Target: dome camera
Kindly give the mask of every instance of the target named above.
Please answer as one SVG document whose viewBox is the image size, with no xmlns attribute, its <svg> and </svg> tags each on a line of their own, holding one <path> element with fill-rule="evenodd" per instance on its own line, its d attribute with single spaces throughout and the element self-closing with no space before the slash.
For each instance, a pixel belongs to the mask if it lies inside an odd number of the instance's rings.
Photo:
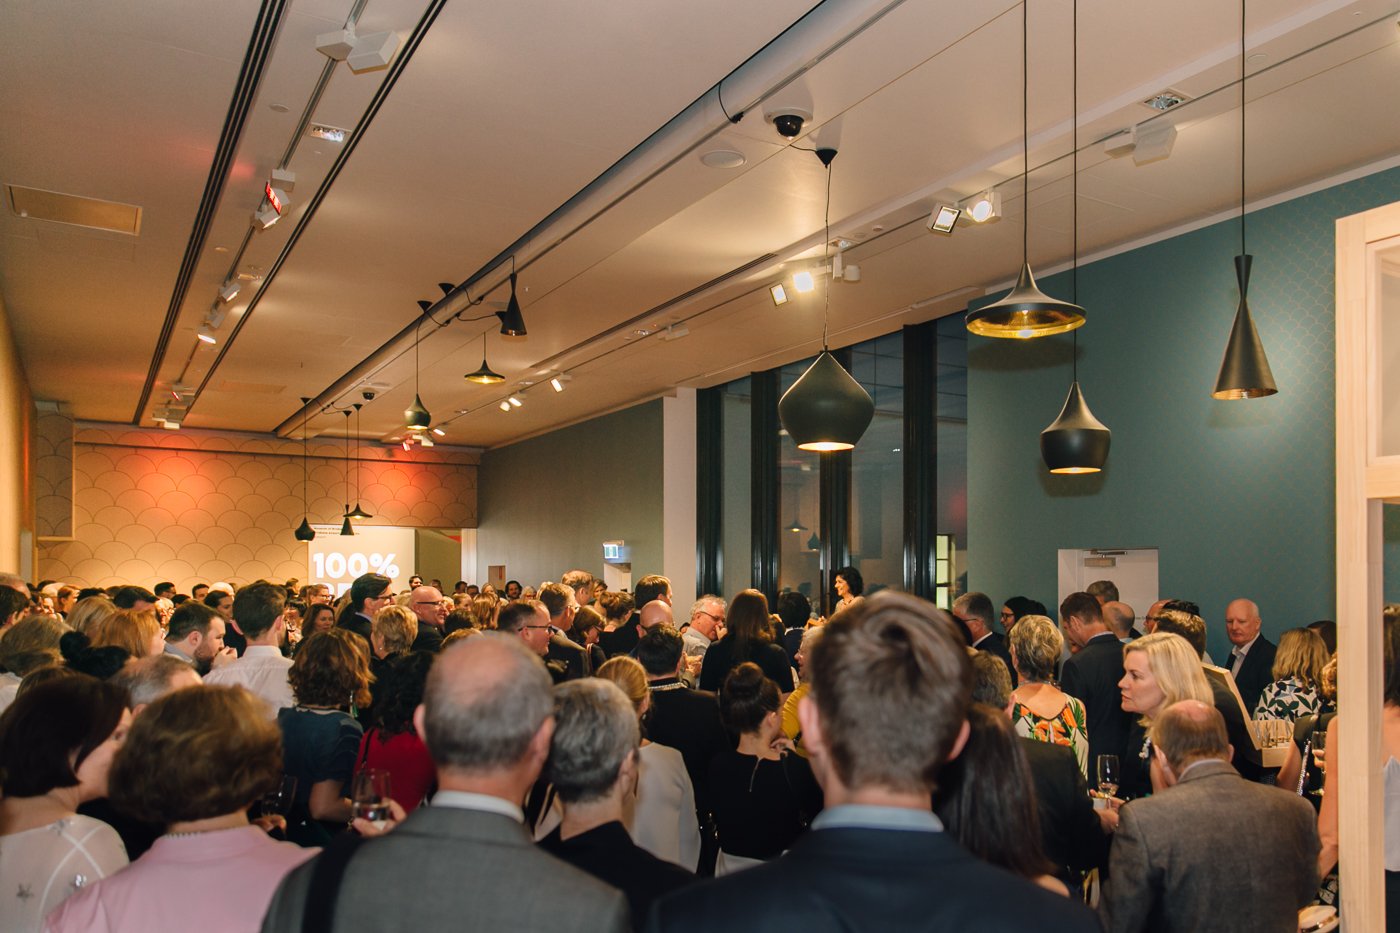
<svg viewBox="0 0 1400 933">
<path fill-rule="evenodd" d="M 804 124 L 812 119 L 812 114 L 808 111 L 794 107 L 785 107 L 766 114 L 767 121 L 772 123 L 779 134 L 787 140 L 791 140 L 797 137 L 802 131 Z"/>
</svg>

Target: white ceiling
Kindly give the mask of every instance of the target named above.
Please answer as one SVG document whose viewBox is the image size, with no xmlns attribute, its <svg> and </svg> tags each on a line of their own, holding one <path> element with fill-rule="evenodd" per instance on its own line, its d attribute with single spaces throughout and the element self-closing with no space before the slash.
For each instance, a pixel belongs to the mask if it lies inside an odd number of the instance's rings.
<svg viewBox="0 0 1400 933">
<path fill-rule="evenodd" d="M 506 298 L 503 257 L 516 243 L 528 338 L 499 337 L 494 319 L 422 327 L 420 394 L 451 443 L 495 446 L 671 390 L 720 382 L 815 353 L 821 336 L 821 292 L 775 309 L 766 287 L 821 250 L 825 171 L 806 147 L 833 146 L 831 234 L 850 238 L 865 280 L 831 289 L 832 345 L 843 345 L 963 308 L 968 298 L 1009 279 L 1019 262 L 1022 227 L 1019 3 L 829 0 L 764 53 L 759 51 L 808 13 L 810 0 L 684 4 L 461 0 L 444 3 L 415 48 L 401 50 L 396 80 L 372 115 L 365 111 L 391 72 L 334 68 L 312 119 L 361 132 L 353 148 L 302 137 L 288 165 L 298 175 L 288 217 L 247 237 L 268 173 L 281 161 L 325 64 L 314 38 L 345 23 L 351 0 L 290 0 L 184 293 L 176 288 L 259 7 L 258 2 L 11 0 L 1 8 L 0 182 L 140 205 L 144 218 L 137 238 L 0 213 L 0 288 L 36 397 L 66 401 L 80 419 L 147 422 L 175 380 L 202 386 L 186 425 L 256 431 L 299 430 L 301 395 L 325 404 L 360 400 L 361 383 L 373 381 L 379 394 L 362 412 L 367 436 L 394 437 L 415 391 L 412 329 L 419 299 L 440 300 L 437 282 L 472 283 L 466 317 L 485 317 Z M 1094 253 L 1218 215 L 1238 204 L 1238 7 L 1212 0 L 1082 0 L 1079 12 L 1080 254 Z M 1400 86 L 1395 3 L 1276 1 L 1249 9 L 1249 199 L 1264 199 L 1400 153 L 1400 121 L 1377 119 L 1376 89 Z M 1071 2 L 1037 0 L 1030 5 L 1031 261 L 1041 271 L 1070 256 Z M 1165 115 L 1180 131 L 1171 158 L 1144 166 L 1105 156 L 1096 141 L 1154 115 L 1139 101 L 1170 86 L 1197 99 Z M 920 222 L 935 201 L 1003 183 L 1005 219 L 946 238 L 929 236 Z M 271 277 L 245 282 L 214 349 L 197 344 L 194 334 L 246 237 L 238 272 Z M 435 0 L 368 0 L 357 29 L 410 35 Z M 762 114 L 795 103 L 815 114 L 794 146 L 785 144 Z M 537 384 L 510 416 L 495 407 L 507 393 L 559 371 L 574 376 L 562 395 Z M 725 106 L 750 112 L 731 126 L 711 99 L 665 125 L 759 52 L 723 85 Z M 481 362 L 484 333 L 490 364 L 510 382 L 485 388 L 461 380 Z M 744 154 L 741 169 L 709 169 L 698 157 L 720 147 Z M 634 333 L 684 321 L 690 335 L 670 341 Z M 340 433 L 344 418 L 313 413 L 312 429 Z M 466 303 L 457 295 L 434 309 L 439 322 Z M 174 295 L 179 299 L 168 344 L 159 339 Z M 775 91 L 784 61 L 799 77 Z M 137 411 L 150 372 L 156 389 Z"/>
</svg>

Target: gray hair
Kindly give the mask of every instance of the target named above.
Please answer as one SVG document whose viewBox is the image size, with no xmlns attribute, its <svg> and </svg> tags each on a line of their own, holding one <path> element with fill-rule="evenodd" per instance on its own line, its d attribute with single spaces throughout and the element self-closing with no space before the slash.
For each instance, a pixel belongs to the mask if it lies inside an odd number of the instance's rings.
<svg viewBox="0 0 1400 933">
<path fill-rule="evenodd" d="M 1064 643 L 1063 637 L 1054 622 L 1044 615 L 1027 615 L 1020 619 L 1010 632 L 1010 642 L 1018 669 L 1027 681 L 1048 681 L 1053 678 L 1056 664 L 1060 658 Z"/>
<path fill-rule="evenodd" d="M 171 654 L 160 654 L 140 659 L 129 663 L 111 678 L 111 682 L 126 689 L 130 697 L 129 704 L 133 707 L 149 704 L 172 692 L 171 682 L 178 674 L 194 672 L 194 668 L 187 662 Z"/>
<path fill-rule="evenodd" d="M 1003 659 L 988 651 L 976 651 L 970 657 L 973 674 L 973 684 L 971 698 L 974 703 L 982 703 L 998 709 L 1004 709 L 1010 701 L 1012 689 L 1010 674 Z"/>
<path fill-rule="evenodd" d="M 423 693 L 425 741 L 436 765 L 470 771 L 491 770 L 520 763 L 541 725 L 552 714 L 552 681 L 541 659 L 526 647 L 518 636 L 490 631 L 478 637 L 465 639 L 445 650 L 433 665 Z"/>
<path fill-rule="evenodd" d="M 609 679 L 589 678 L 557 685 L 554 690 L 555 731 L 553 736 L 548 767 L 549 775 L 560 798 L 565 803 L 584 803 L 604 798 L 615 784 L 624 761 L 640 745 L 640 730 L 635 708 L 622 689 Z"/>
<path fill-rule="evenodd" d="M 718 605 L 721 613 L 725 612 L 727 608 L 727 603 L 722 597 L 710 594 L 702 596 L 692 604 L 690 611 L 690 618 L 694 618 L 696 615 L 706 611 L 707 607 L 714 605 Z"/>
</svg>

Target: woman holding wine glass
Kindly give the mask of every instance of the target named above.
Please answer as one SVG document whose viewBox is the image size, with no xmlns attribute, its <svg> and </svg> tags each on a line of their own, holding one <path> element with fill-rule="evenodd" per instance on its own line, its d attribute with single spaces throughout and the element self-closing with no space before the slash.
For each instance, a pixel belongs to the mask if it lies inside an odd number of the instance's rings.
<svg viewBox="0 0 1400 933">
<path fill-rule="evenodd" d="M 288 838 L 303 845 L 323 845 L 353 817 L 351 800 L 346 796 L 364 731 L 354 715 L 357 708 L 370 703 L 368 647 L 363 639 L 346 629 L 338 628 L 305 638 L 288 674 L 297 705 L 279 711 L 277 723 L 282 730 L 286 773 L 297 779 L 297 789 L 288 823 Z"/>
<path fill-rule="evenodd" d="M 248 820 L 247 809 L 282 781 L 281 735 L 263 712 L 262 701 L 241 687 L 193 686 L 169 694 L 148 705 L 132 726 L 110 769 L 109 793 L 116 806 L 142 820 L 167 826 L 167 832 L 130 866 L 106 878 L 86 884 L 46 920 L 49 933 L 172 930 L 196 927 L 203 933 L 256 930 L 278 884 L 287 873 L 316 853 L 312 850 L 273 840 Z M 193 914 L 188 893 L 198 897 Z"/>
<path fill-rule="evenodd" d="M 1124 646 L 1124 676 L 1119 683 L 1122 709 L 1140 716 L 1129 736 L 1120 779 L 1119 796 L 1128 799 L 1149 795 L 1156 787 L 1152 767 L 1152 747 L 1146 733 L 1153 719 L 1169 706 L 1182 700 L 1195 699 L 1213 707 L 1214 695 L 1201 667 L 1199 655 L 1183 637 L 1172 633 L 1158 632 L 1133 641 Z"/>
</svg>

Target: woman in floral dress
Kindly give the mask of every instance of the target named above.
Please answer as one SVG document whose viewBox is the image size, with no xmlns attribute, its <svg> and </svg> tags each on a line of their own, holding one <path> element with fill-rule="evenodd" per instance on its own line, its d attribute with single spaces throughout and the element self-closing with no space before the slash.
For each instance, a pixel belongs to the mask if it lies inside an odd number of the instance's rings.
<svg viewBox="0 0 1400 933">
<path fill-rule="evenodd" d="M 1322 639 L 1313 629 L 1297 628 L 1282 633 L 1272 672 L 1275 681 L 1264 689 L 1254 711 L 1254 718 L 1294 721 L 1301 716 L 1314 715 L 1325 711 L 1319 688 L 1322 670 L 1328 662 L 1328 652 Z"/>
<path fill-rule="evenodd" d="M 1012 717 L 1016 733 L 1020 736 L 1072 748 L 1082 773 L 1087 776 L 1088 741 L 1085 710 L 1081 701 L 1064 693 L 1054 682 L 1055 667 L 1063 649 L 1063 638 L 1055 624 L 1044 615 L 1027 615 L 1020 619 L 1010 633 L 1010 650 L 1020 684 L 1012 694 Z"/>
</svg>

